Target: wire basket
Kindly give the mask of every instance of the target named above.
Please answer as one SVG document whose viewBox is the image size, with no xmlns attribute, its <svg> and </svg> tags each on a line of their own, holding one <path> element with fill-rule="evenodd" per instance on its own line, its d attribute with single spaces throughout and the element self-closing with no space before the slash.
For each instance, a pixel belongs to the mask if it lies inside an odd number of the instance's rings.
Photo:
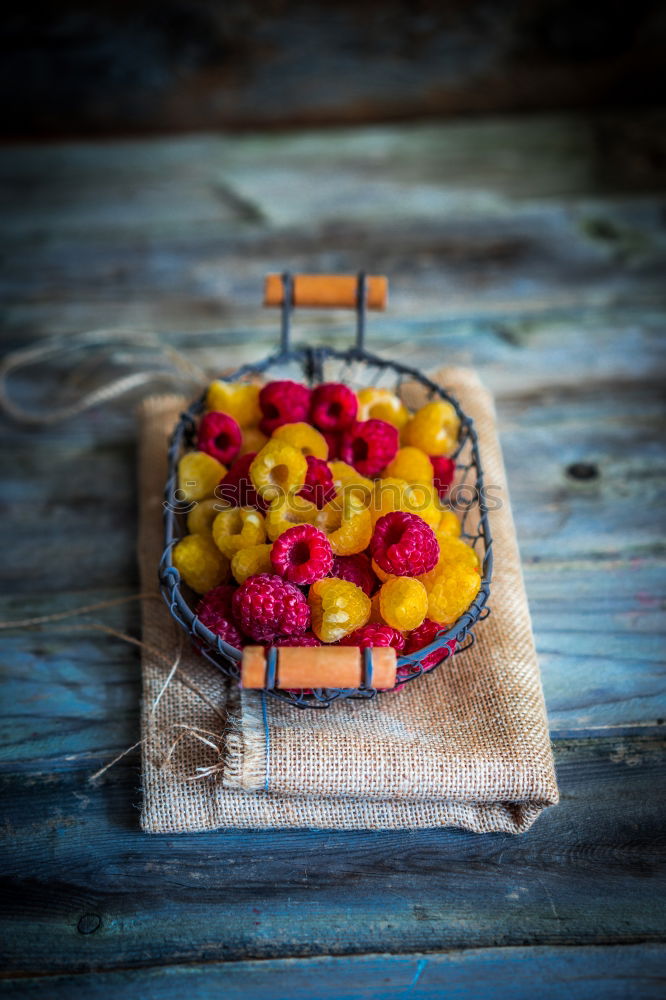
<svg viewBox="0 0 666 1000">
<path fill-rule="evenodd" d="M 355 390 L 368 386 L 389 388 L 403 399 L 416 389 L 429 400 L 445 400 L 452 404 L 460 419 L 460 435 L 456 451 L 455 508 L 462 513 L 462 538 L 476 550 L 481 566 L 481 588 L 467 611 L 448 629 L 444 626 L 433 642 L 419 651 L 398 656 L 396 690 L 413 681 L 448 658 L 469 648 L 474 643 L 474 626 L 489 614 L 488 601 L 492 571 L 492 541 L 477 434 L 473 422 L 450 393 L 414 368 L 370 354 L 365 348 L 366 313 L 371 279 L 360 273 L 355 281 L 356 343 L 345 351 L 327 347 L 291 346 L 291 319 L 294 306 L 294 278 L 289 274 L 281 275 L 281 336 L 279 352 L 255 363 L 247 364 L 224 376 L 225 381 L 256 382 L 258 376 L 306 381 L 311 387 L 325 381 L 342 382 Z M 172 548 L 187 532 L 185 524 L 186 508 L 177 502 L 178 462 L 184 451 L 195 444 L 197 419 L 204 411 L 205 393 L 183 412 L 170 439 L 164 506 L 165 545 L 159 568 L 160 588 L 173 618 L 190 635 L 201 654 L 231 679 L 239 681 L 242 652 L 211 632 L 199 620 L 181 586 L 179 571 L 172 564 Z M 300 708 L 325 709 L 338 699 L 372 699 L 378 692 L 372 685 L 372 661 L 369 650 L 364 650 L 364 681 L 359 688 L 331 688 L 302 691 L 279 690 L 274 685 L 277 650 L 274 646 L 267 653 L 268 673 L 267 694 Z"/>
</svg>

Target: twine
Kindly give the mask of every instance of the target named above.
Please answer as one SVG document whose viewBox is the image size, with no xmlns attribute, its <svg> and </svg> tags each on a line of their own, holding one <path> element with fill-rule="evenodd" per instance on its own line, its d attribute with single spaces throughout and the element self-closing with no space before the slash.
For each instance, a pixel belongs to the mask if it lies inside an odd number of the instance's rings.
<svg viewBox="0 0 666 1000">
<path fill-rule="evenodd" d="M 206 372 L 172 347 L 163 343 L 154 332 L 135 329 L 98 329 L 70 335 L 50 338 L 30 348 L 10 352 L 0 363 L 0 408 L 18 424 L 35 427 L 49 427 L 72 418 L 96 406 L 119 398 L 139 388 L 158 381 L 168 381 L 180 386 L 187 382 L 202 390 L 209 380 Z M 173 370 L 154 368 L 118 377 L 95 389 L 84 393 L 74 403 L 42 411 L 20 406 L 11 399 L 8 387 L 9 375 L 62 354 L 91 347 L 96 349 L 95 360 L 100 364 L 106 361 L 112 364 L 132 364 L 138 357 L 137 348 L 149 348 L 153 356 L 171 366 Z M 126 356 L 114 358 L 113 349 L 125 342 L 130 349 Z M 85 373 L 85 362 L 70 372 L 68 380 L 75 383 L 78 375 Z"/>
<path fill-rule="evenodd" d="M 154 718 L 160 700 L 175 678 L 196 695 L 214 711 L 222 721 L 226 723 L 226 716 L 180 667 L 183 651 L 183 635 L 179 636 L 178 648 L 174 659 L 169 658 L 155 646 L 103 623 L 97 622 L 86 622 L 67 626 L 67 631 L 98 631 L 138 647 L 150 653 L 168 666 L 167 676 L 151 707 L 150 718 Z M 136 600 L 162 599 L 159 593 L 139 593 L 118 598 L 114 598 L 52 614 L 21 619 L 0 621 L 0 630 L 28 628 L 36 628 L 69 618 Z M 168 764 L 180 739 L 188 734 L 206 743 L 221 755 L 221 748 L 200 736 L 207 731 L 182 724 L 182 728 L 188 730 L 172 745 L 162 765 Z M 111 761 L 89 777 L 88 781 L 93 783 L 128 754 L 145 743 L 145 737 L 124 750 Z M 213 773 L 219 765 L 212 768 L 196 768 Z M 192 775 L 192 781 L 209 775 Z"/>
</svg>

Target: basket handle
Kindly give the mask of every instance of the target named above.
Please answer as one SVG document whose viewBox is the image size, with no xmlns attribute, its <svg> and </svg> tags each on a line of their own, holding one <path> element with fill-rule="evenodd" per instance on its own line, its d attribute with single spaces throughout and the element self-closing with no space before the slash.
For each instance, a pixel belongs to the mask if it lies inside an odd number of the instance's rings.
<svg viewBox="0 0 666 1000">
<path fill-rule="evenodd" d="M 356 350 L 362 353 L 364 345 L 366 309 L 381 310 L 386 308 L 388 297 L 388 279 L 382 275 L 366 275 L 364 271 L 356 275 L 341 275 L 291 274 L 287 272 L 282 274 L 270 274 L 266 276 L 264 290 L 264 307 L 281 307 L 282 316 L 281 329 L 281 353 L 288 353 L 290 349 L 290 331 L 291 313 L 295 307 L 328 308 L 355 308 L 357 317 L 356 340 Z"/>
<path fill-rule="evenodd" d="M 331 646 L 316 647 L 276 647 L 248 646 L 244 648 L 241 663 L 241 687 L 249 689 L 317 689 L 321 688 L 368 689 L 389 689 L 395 687 L 397 663 L 395 649 L 391 647 L 380 647 L 362 650 L 357 647 Z"/>
</svg>

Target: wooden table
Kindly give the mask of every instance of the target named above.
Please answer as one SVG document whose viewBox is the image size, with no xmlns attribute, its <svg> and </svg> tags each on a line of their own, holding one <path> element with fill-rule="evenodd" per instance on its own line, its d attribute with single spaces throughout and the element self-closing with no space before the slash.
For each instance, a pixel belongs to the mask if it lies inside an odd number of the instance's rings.
<svg viewBox="0 0 666 1000">
<path fill-rule="evenodd" d="M 16 147 L 3 151 L 4 336 L 7 347 L 103 326 L 160 329 L 164 340 L 213 370 L 263 355 L 275 338 L 276 317 L 257 310 L 264 271 L 284 269 L 386 272 L 393 282 L 390 312 L 370 322 L 369 347 L 428 368 L 447 362 L 476 364 L 496 398 L 563 799 L 524 836 L 475 835 L 455 830 L 380 833 L 276 832 L 149 836 L 139 831 L 140 773 L 136 751 L 91 785 L 89 775 L 138 739 L 139 659 L 137 650 L 102 633 L 76 630 L 77 621 L 2 633 L 5 712 L 2 746 L 5 986 L 10 996 L 175 998 L 448 997 L 660 997 L 664 995 L 664 683 L 660 645 L 664 450 L 660 402 L 666 251 L 663 115 L 557 116 L 236 137 L 215 136 Z M 1 618 L 24 618 L 137 592 L 135 446 L 133 407 L 128 400 L 39 432 L 5 423 Z M 63 355 L 15 378 L 10 391 L 21 404 L 54 406 L 54 396 L 104 376 L 92 359 Z M 340 344 L 348 338 L 347 316 L 310 314 L 301 318 L 302 336 Z M 137 635 L 139 610 L 131 602 L 90 617 Z M 137 344 L 117 351 L 134 365 L 152 358 Z"/>
</svg>

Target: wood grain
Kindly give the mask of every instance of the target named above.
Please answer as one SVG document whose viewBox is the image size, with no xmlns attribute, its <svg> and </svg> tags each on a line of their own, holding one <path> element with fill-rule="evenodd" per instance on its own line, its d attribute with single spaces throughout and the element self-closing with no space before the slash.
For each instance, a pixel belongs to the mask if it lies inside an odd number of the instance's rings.
<svg viewBox="0 0 666 1000">
<path fill-rule="evenodd" d="M 107 636 L 63 626 L 1 632 L 5 711 L 1 725 L 3 936 L 11 994 L 32 996 L 48 980 L 49 995 L 208 995 L 271 994 L 357 996 L 439 996 L 449 985 L 459 996 L 522 995 L 543 981 L 545 996 L 661 996 L 656 945 L 664 939 L 663 822 L 665 686 L 663 668 L 663 448 L 664 180 L 657 143 L 659 115 L 550 116 L 325 132 L 18 146 L 2 151 L 0 233 L 7 251 L 2 280 L 3 343 L 9 347 L 102 325 L 162 328 L 162 338 L 214 372 L 264 354 L 276 341 L 276 319 L 259 308 L 263 275 L 272 270 L 388 272 L 392 308 L 368 324 L 370 348 L 428 369 L 451 363 L 475 364 L 495 395 L 563 799 L 523 837 L 480 837 L 455 831 L 379 834 L 294 831 L 147 837 L 138 831 L 139 776 L 136 753 L 91 787 L 87 776 L 138 739 L 139 664 L 136 649 Z M 24 618 L 137 592 L 134 399 L 38 433 L 4 424 L 0 619 Z M 45 405 L 108 377 L 92 356 L 73 352 L 15 378 L 10 391 L 22 405 Z M 295 336 L 341 346 L 352 336 L 349 315 L 302 313 Z M 154 351 L 137 336 L 114 351 L 113 373 L 154 365 Z M 88 617 L 138 636 L 139 608 L 130 603 Z"/>
<path fill-rule="evenodd" d="M 628 943 L 661 939 L 665 912 L 662 806 L 666 769 L 663 740 L 629 738 L 556 741 L 556 762 L 563 803 L 548 812 L 526 836 L 478 835 L 452 830 L 411 832 L 225 831 L 203 835 L 147 836 L 138 831 L 136 808 L 139 778 L 137 766 L 119 764 L 100 787 L 90 786 L 86 766 L 6 774 L 2 866 L 2 914 L 7 926 L 4 962 L 7 971 L 50 972 L 149 965 L 164 962 L 441 949 L 516 945 Z M 100 916 L 100 931 L 83 937 L 75 932 L 79 921 L 87 913 Z"/>
</svg>

